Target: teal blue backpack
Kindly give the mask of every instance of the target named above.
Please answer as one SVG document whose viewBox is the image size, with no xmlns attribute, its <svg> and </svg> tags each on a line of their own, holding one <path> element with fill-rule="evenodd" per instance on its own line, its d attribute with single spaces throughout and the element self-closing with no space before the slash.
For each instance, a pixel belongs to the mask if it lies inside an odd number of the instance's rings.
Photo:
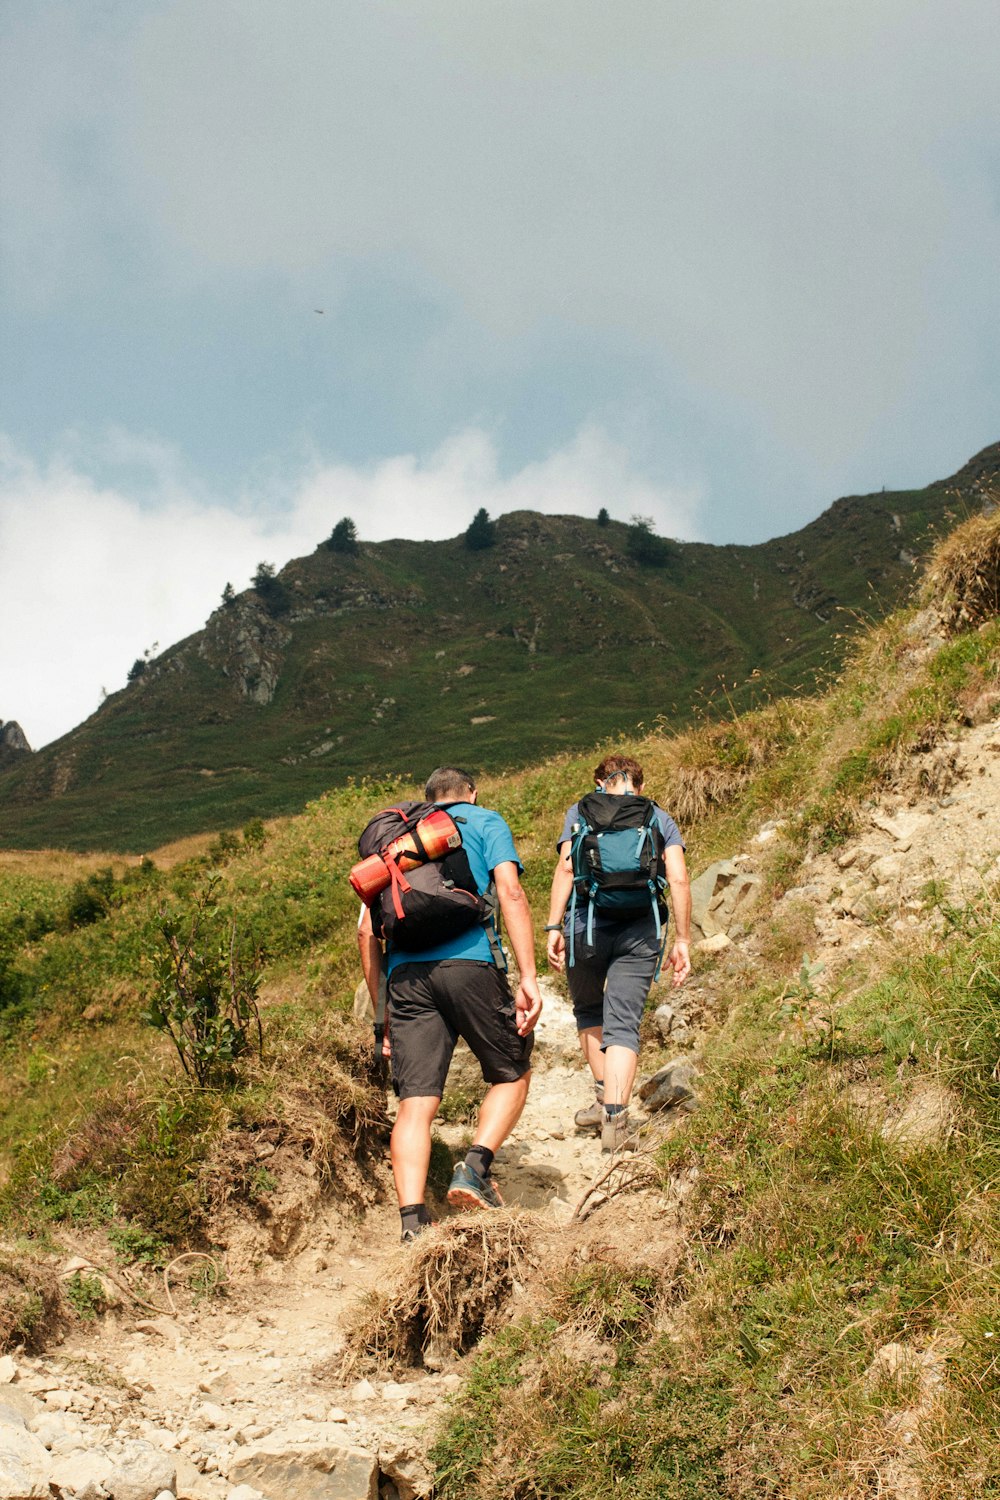
<svg viewBox="0 0 1000 1500">
<path fill-rule="evenodd" d="M 595 791 L 583 797 L 578 804 L 578 819 L 572 830 L 571 860 L 574 880 L 569 912 L 569 965 L 575 963 L 575 932 L 577 911 L 581 902 L 587 902 L 586 939 L 588 948 L 593 948 L 594 911 L 622 920 L 632 920 L 650 910 L 654 916 L 657 940 L 665 937 L 667 909 L 666 901 L 665 842 L 657 817 L 657 806 L 650 799 L 632 794 L 617 796 Z"/>
</svg>

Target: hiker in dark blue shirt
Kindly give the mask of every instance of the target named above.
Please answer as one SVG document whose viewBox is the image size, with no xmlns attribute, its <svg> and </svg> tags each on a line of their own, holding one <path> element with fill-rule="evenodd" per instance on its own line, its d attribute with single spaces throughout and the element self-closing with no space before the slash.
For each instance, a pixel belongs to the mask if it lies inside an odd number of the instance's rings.
<svg viewBox="0 0 1000 1500">
<path fill-rule="evenodd" d="M 595 1082 L 595 1103 L 577 1112 L 575 1120 L 578 1130 L 600 1129 L 602 1150 L 610 1152 L 627 1144 L 628 1107 L 637 1067 L 641 1015 L 664 954 L 666 913 L 662 887 L 669 884 L 676 935 L 666 960 L 673 970 L 673 985 L 681 985 L 689 974 L 691 900 L 682 837 L 670 816 L 642 795 L 643 769 L 631 756 L 610 755 L 594 771 L 597 799 L 582 799 L 568 810 L 558 844 L 559 858 L 553 876 L 547 931 L 548 962 L 553 969 L 566 971 L 581 1046 Z M 620 850 L 645 852 L 643 867 L 617 869 L 606 892 L 600 889 L 600 839 L 620 826 L 629 831 L 615 833 Z M 587 815 L 603 825 L 595 836 Z"/>
<path fill-rule="evenodd" d="M 520 882 L 521 866 L 508 824 L 497 812 L 479 807 L 472 775 L 454 767 L 434 770 L 424 791 L 428 802 L 445 805 L 461 831 L 462 846 L 479 893 L 494 892 L 518 969 L 519 983 L 512 994 L 506 971 L 506 958 L 492 917 L 432 947 L 409 952 L 388 942 L 384 955 L 366 908 L 358 931 L 365 980 L 374 1003 L 383 966 L 388 972 L 386 1022 L 393 1086 L 400 1101 L 391 1139 L 391 1158 L 405 1241 L 415 1238 L 430 1221 L 424 1200 L 431 1145 L 431 1125 L 438 1109 L 457 1038 L 463 1037 L 478 1060 L 489 1088 L 481 1105 L 472 1148 L 456 1167 L 448 1193 L 448 1203 L 461 1208 L 499 1207 L 502 1201 L 490 1174 L 494 1155 L 518 1120 L 527 1098 L 534 1027 L 543 1006 L 536 978 L 532 917 Z"/>
</svg>

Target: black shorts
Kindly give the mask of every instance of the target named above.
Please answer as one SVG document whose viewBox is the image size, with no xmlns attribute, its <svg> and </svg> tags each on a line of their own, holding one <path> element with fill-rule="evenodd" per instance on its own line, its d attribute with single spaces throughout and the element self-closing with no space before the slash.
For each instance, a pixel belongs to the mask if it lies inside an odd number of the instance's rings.
<svg viewBox="0 0 1000 1500">
<path fill-rule="evenodd" d="M 456 959 L 429 963 L 409 963 L 395 967 L 388 979 L 389 1024 L 393 1089 L 400 1098 L 442 1096 L 456 1041 L 461 1035 L 479 1062 L 486 1083 L 514 1082 L 528 1071 L 535 1036 L 520 1037 L 516 1029 L 515 1003 L 505 973 L 489 963 Z"/>
</svg>

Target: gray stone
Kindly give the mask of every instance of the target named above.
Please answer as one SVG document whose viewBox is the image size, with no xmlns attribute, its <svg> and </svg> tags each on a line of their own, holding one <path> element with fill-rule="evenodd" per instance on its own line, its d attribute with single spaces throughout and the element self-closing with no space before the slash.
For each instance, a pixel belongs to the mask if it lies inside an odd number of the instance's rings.
<svg viewBox="0 0 1000 1500">
<path fill-rule="evenodd" d="M 86 1480 L 81 1486 L 72 1492 L 73 1500 L 107 1500 L 108 1493 L 104 1485 L 92 1480 Z"/>
<path fill-rule="evenodd" d="M 383 1474 L 394 1484 L 400 1500 L 425 1500 L 433 1493 L 434 1481 L 433 1472 L 421 1452 L 411 1447 L 398 1444 L 381 1446 L 378 1455 L 379 1466 Z"/>
<path fill-rule="evenodd" d="M 174 1458 L 141 1439 L 127 1440 L 105 1484 L 114 1500 L 152 1500 L 163 1489 L 175 1492 L 176 1480 L 176 1464 Z"/>
<path fill-rule="evenodd" d="M 66 1434 L 67 1428 L 61 1417 L 42 1408 L 30 1421 L 31 1429 L 46 1448 L 50 1448 L 56 1440 Z M 0 1411 L 0 1420 L 2 1420 L 2 1411 Z"/>
<path fill-rule="evenodd" d="M 0 1394 L 0 1421 L 4 1408 L 9 1413 L 13 1413 L 20 1417 L 32 1430 L 34 1421 L 44 1409 L 37 1397 L 19 1385 L 5 1387 Z"/>
<path fill-rule="evenodd" d="M 710 914 L 711 904 L 730 882 L 738 876 L 739 872 L 733 859 L 717 861 L 711 865 L 691 883 L 693 935 L 697 938 L 710 937 L 721 928 Z"/>
<path fill-rule="evenodd" d="M 654 1010 L 654 1022 L 660 1034 L 662 1040 L 666 1041 L 670 1034 L 672 1024 L 674 1020 L 675 1012 L 669 1004 L 661 1004 Z"/>
<path fill-rule="evenodd" d="M 759 878 L 750 874 L 738 872 L 731 879 L 727 880 L 721 890 L 717 890 L 709 905 L 709 917 L 719 931 L 727 933 L 737 913 L 747 905 L 760 886 Z M 706 932 L 706 937 L 713 935 Z"/>
<path fill-rule="evenodd" d="M 0 1385 L 9 1385 L 15 1380 L 17 1373 L 17 1367 L 13 1358 L 9 1355 L 0 1356 Z"/>
<path fill-rule="evenodd" d="M 711 936 L 700 940 L 694 944 L 695 951 L 705 954 L 714 954 L 722 951 L 731 945 L 731 939 L 725 931 L 720 930 L 715 932 Z"/>
<path fill-rule="evenodd" d="M 679 1058 L 668 1063 L 640 1085 L 639 1096 L 644 1102 L 646 1110 L 651 1113 L 681 1105 L 690 1108 L 695 1102 L 693 1084 L 698 1074 L 693 1064 L 687 1058 Z"/>
<path fill-rule="evenodd" d="M 84 1485 L 90 1484 L 96 1489 L 100 1486 L 106 1487 L 115 1466 L 108 1453 L 78 1447 L 52 1459 L 49 1472 L 51 1482 L 74 1493 L 78 1492 Z"/>
<path fill-rule="evenodd" d="M 204 1475 L 187 1455 L 180 1453 L 176 1457 L 177 1475 L 175 1492 L 178 1500 L 224 1500 L 226 1491 L 219 1481 Z"/>
<path fill-rule="evenodd" d="M 235 1457 L 229 1468 L 229 1480 L 235 1484 L 248 1484 L 260 1490 L 267 1500 L 378 1500 L 378 1464 L 372 1452 L 343 1445 L 342 1436 L 325 1424 L 297 1423 L 274 1434 Z"/>
<path fill-rule="evenodd" d="M 15 1421 L 6 1421 L 0 1424 L 0 1500 L 48 1500 L 51 1494 L 48 1477 L 49 1455 L 35 1436 L 28 1431 L 18 1416 Z"/>
<path fill-rule="evenodd" d="M 52 1389 L 45 1392 L 44 1399 L 47 1406 L 53 1409 L 64 1411 L 69 1409 L 74 1403 L 74 1393 L 65 1389 Z"/>
<path fill-rule="evenodd" d="M 208 1401 L 201 1404 L 193 1420 L 198 1425 L 204 1424 L 207 1428 L 229 1428 L 232 1424 L 230 1416 L 216 1403 Z"/>
</svg>

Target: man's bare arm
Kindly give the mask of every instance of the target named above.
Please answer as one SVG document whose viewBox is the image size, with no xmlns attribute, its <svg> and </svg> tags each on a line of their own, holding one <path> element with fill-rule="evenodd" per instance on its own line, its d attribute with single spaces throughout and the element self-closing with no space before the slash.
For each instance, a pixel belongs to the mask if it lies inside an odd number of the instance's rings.
<svg viewBox="0 0 1000 1500">
<path fill-rule="evenodd" d="M 521 980 L 515 997 L 518 1018 L 517 1029 L 524 1036 L 533 1029 L 541 1012 L 542 1001 L 537 982 L 532 919 L 526 896 L 520 883 L 517 864 L 512 861 L 505 861 L 494 868 L 493 878 L 503 919 Z"/>
<path fill-rule="evenodd" d="M 382 952 L 381 945 L 372 930 L 370 911 L 366 907 L 359 925 L 357 937 L 363 975 L 372 1001 L 373 1011 L 377 1016 L 379 1006 L 379 988 L 382 969 Z"/>
</svg>

